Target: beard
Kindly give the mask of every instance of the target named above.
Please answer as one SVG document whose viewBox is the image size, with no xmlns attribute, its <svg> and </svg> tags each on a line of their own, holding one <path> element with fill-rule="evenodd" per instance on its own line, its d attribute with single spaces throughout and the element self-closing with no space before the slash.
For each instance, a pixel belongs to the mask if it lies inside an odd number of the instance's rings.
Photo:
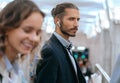
<svg viewBox="0 0 120 83">
<path fill-rule="evenodd" d="M 73 34 L 75 35 L 69 33 L 68 31 L 67 33 L 64 29 L 60 28 L 60 29 L 62 33 L 71 37 L 75 37 L 77 35 Z"/>
<path fill-rule="evenodd" d="M 64 26 L 62 25 L 64 25 L 61 21 L 60 25 L 60 29 L 63 34 L 68 36 L 71 37 L 75 37 L 77 35 L 75 34 L 70 34 L 69 31 L 73 29 L 67 30 L 66 31 Z"/>
</svg>

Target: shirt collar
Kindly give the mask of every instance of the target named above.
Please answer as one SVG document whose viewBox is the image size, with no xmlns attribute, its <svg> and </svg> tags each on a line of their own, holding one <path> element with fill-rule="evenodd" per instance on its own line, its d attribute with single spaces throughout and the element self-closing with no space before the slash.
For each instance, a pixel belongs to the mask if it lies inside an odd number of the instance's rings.
<svg viewBox="0 0 120 83">
<path fill-rule="evenodd" d="M 71 49 L 72 45 L 72 42 L 66 40 L 61 36 L 57 33 L 55 32 L 53 33 L 62 44 L 64 47 L 69 48 Z"/>
<path fill-rule="evenodd" d="M 18 74 L 19 68 L 18 64 L 18 60 L 15 60 L 11 65 L 11 63 L 6 55 L 4 54 L 3 56 L 5 63 L 7 71 L 9 72 L 13 70 L 14 70 L 15 73 Z"/>
</svg>

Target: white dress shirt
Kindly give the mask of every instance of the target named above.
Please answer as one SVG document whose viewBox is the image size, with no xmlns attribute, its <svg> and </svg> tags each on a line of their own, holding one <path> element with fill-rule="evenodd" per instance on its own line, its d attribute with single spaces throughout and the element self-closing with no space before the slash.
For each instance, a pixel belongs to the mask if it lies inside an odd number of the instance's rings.
<svg viewBox="0 0 120 83">
<path fill-rule="evenodd" d="M 16 58 L 16 61 L 11 64 L 9 60 L 6 55 L 3 55 L 1 59 L 0 57 L 0 73 L 2 76 L 2 83 L 28 83 L 28 81 L 27 81 L 25 76 L 22 70 L 20 69 L 18 60 Z"/>
</svg>

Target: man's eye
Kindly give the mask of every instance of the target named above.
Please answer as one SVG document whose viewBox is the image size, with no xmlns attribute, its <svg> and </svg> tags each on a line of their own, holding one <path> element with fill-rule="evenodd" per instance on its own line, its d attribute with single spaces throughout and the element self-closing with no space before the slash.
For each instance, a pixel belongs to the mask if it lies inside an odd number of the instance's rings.
<svg viewBox="0 0 120 83">
<path fill-rule="evenodd" d="M 80 18 L 78 18 L 77 21 L 80 21 Z"/>
</svg>

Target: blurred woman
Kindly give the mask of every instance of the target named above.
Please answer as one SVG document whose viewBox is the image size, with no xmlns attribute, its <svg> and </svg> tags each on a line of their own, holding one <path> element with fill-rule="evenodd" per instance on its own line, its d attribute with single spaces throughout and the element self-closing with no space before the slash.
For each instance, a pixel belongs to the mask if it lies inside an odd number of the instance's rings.
<svg viewBox="0 0 120 83">
<path fill-rule="evenodd" d="M 38 45 L 40 41 L 41 33 L 41 27 L 43 22 L 44 16 L 45 16 L 43 12 L 39 10 L 39 9 L 32 1 L 28 0 L 16 0 L 11 2 L 1 11 L 0 16 L 0 83 L 29 83 L 27 79 L 26 80 L 25 72 L 20 68 L 19 63 L 20 65 L 18 58 L 22 56 L 29 55 Z M 28 71 L 30 70 L 25 70 Z"/>
</svg>

